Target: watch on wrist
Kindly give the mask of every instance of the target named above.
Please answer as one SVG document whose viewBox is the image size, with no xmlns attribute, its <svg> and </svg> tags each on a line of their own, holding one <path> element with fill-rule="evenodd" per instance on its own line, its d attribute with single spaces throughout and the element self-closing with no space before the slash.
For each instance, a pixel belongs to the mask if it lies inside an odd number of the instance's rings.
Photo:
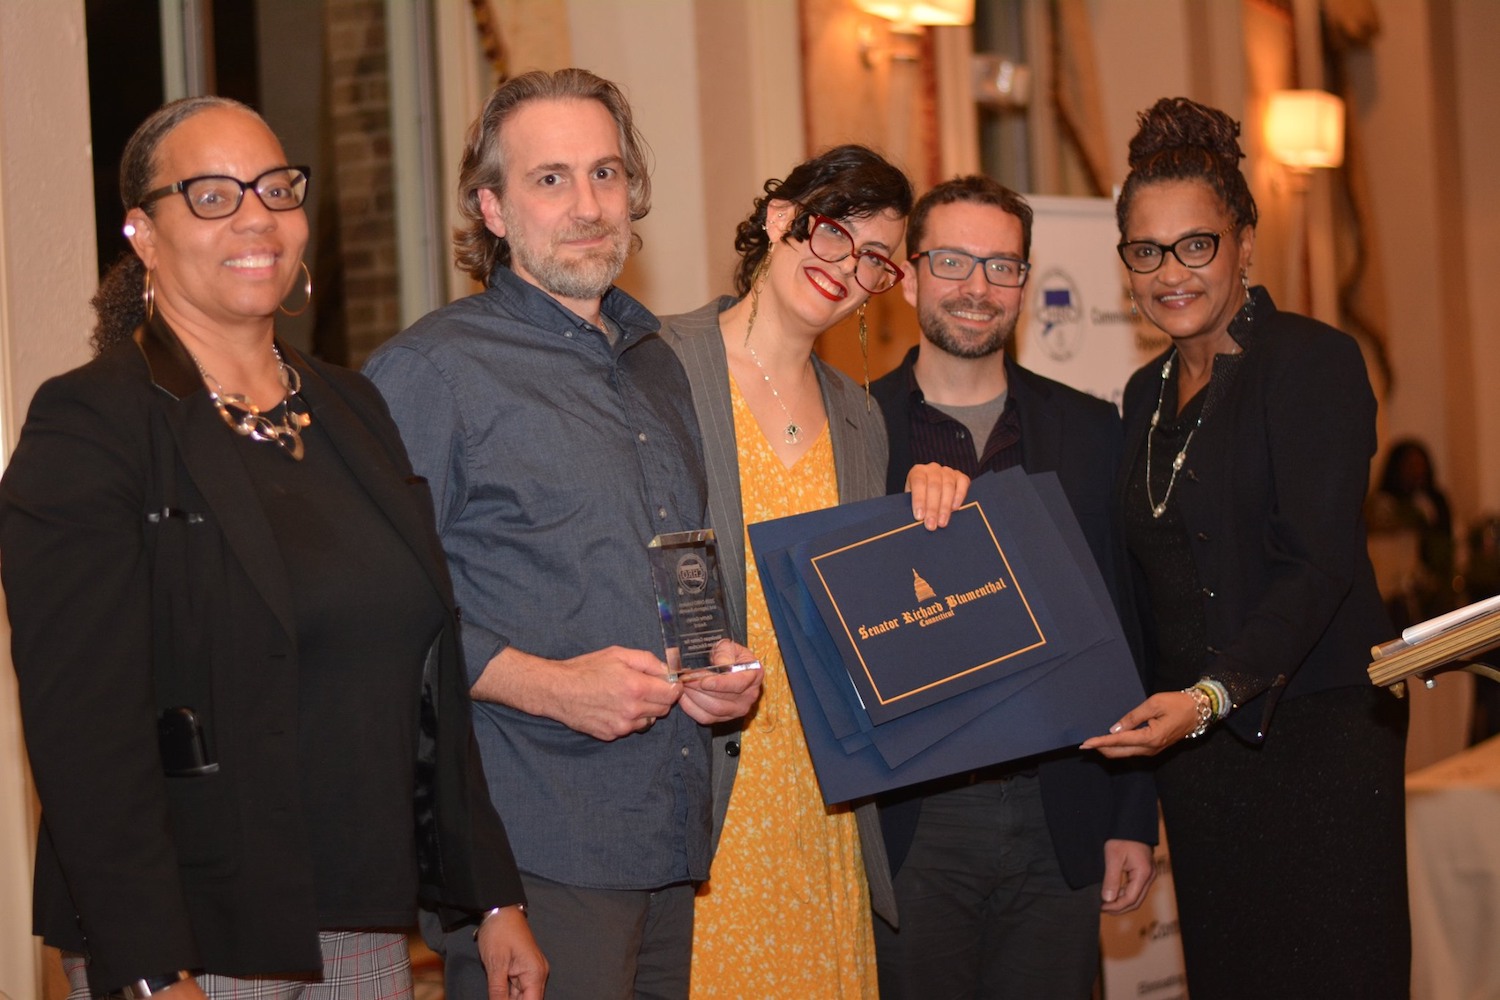
<svg viewBox="0 0 1500 1000">
<path fill-rule="evenodd" d="M 127 984 L 121 989 L 119 995 L 126 1000 L 141 1000 L 185 980 L 193 978 L 187 970 L 180 970 L 172 974 L 143 978 Z"/>
</svg>

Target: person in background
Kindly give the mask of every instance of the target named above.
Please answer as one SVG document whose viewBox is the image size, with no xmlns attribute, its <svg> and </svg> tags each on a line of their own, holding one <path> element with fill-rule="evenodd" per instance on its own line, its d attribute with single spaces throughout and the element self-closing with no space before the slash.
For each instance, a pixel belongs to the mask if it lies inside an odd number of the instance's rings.
<svg viewBox="0 0 1500 1000">
<path fill-rule="evenodd" d="M 650 180 L 629 105 L 617 86 L 583 69 L 523 73 L 498 87 L 469 131 L 458 184 L 466 227 L 455 236 L 456 259 L 486 290 L 431 313 L 375 352 L 365 368 L 387 399 L 418 471 L 430 481 L 442 543 L 455 573 L 479 741 L 493 797 L 505 803 L 534 931 L 551 962 L 551 1000 L 686 997 L 696 884 L 707 877 L 710 853 L 710 725 L 744 716 L 760 693 L 760 673 L 753 670 L 670 683 L 647 549 L 656 534 L 706 528 L 706 478 L 690 387 L 654 316 L 613 284 L 632 248 L 631 224 L 649 209 Z M 470 935 L 425 922 L 426 936 L 443 955 L 449 1000 L 484 997 L 484 973 Z M 716 652 L 722 662 L 746 662 L 754 655 L 726 640 Z"/>
<path fill-rule="evenodd" d="M 1398 630 L 1452 610 L 1457 604 L 1454 584 L 1456 551 L 1451 512 L 1447 498 L 1436 482 L 1432 459 L 1424 443 L 1411 438 L 1396 441 L 1389 450 L 1376 489 L 1366 505 L 1370 532 L 1406 532 L 1415 537 L 1418 563 L 1399 593 L 1388 596 L 1388 606 Z"/>
<path fill-rule="evenodd" d="M 913 193 L 903 173 L 868 147 L 845 145 L 827 150 L 770 181 L 737 231 L 736 297 L 720 297 L 691 313 L 663 318 L 663 334 L 687 369 L 708 463 L 710 520 L 718 536 L 733 630 L 763 654 L 765 696 L 745 722 L 722 728 L 715 744 L 715 855 L 712 877 L 700 892 L 691 984 L 693 998 L 872 998 L 878 995 L 870 907 L 893 919 L 889 869 L 873 804 L 824 806 L 744 528 L 748 524 L 884 494 L 886 445 L 883 421 L 864 390 L 815 355 L 817 337 L 856 311 L 861 315 L 870 296 L 888 291 L 903 277 L 896 259 Z M 913 514 L 935 530 L 961 502 L 968 478 L 949 470 L 923 466 L 911 475 Z"/>
<path fill-rule="evenodd" d="M 881 812 L 900 916 L 899 930 L 882 920 L 875 923 L 883 1000 L 983 1000 L 1014 997 L 1087 1000 L 1098 975 L 1100 913 L 1126 913 L 1139 905 L 1155 874 L 1153 851 L 1159 825 L 1150 775 L 1074 749 L 1000 765 L 904 789 L 881 799 Z M 919 318 L 922 337 L 898 368 L 871 386 L 883 412 L 891 446 L 887 488 L 896 491 L 915 462 L 938 462 L 974 476 L 1019 465 L 1029 472 L 1055 471 L 1117 605 L 1127 589 L 1114 492 L 1122 445 L 1120 417 L 1113 405 L 1021 368 L 1003 352 L 1019 317 L 1031 241 L 1032 209 L 1021 196 L 986 177 L 968 176 L 941 183 L 916 202 L 906 236 L 913 272 L 901 286 Z"/>
<path fill-rule="evenodd" d="M 420 904 L 475 939 L 494 994 L 540 1000 L 547 968 L 523 917 L 525 899 L 503 828 L 488 799 L 472 734 L 453 598 L 426 497 L 379 395 L 361 376 L 305 357 L 275 337 L 275 315 L 289 294 L 306 308 L 307 168 L 292 166 L 266 123 L 246 106 L 220 97 L 193 97 L 163 106 L 139 127 L 122 153 L 121 188 L 130 253 L 108 272 L 96 297 L 95 360 L 40 387 L 0 488 L 0 550 L 27 746 L 42 810 L 35 879 L 35 928 L 62 951 L 73 1000 L 94 996 L 400 998 L 412 995 L 406 933 Z"/>
<path fill-rule="evenodd" d="M 1177 97 L 1160 101 L 1141 115 L 1117 212 L 1131 297 L 1142 315 L 1170 338 L 1170 347 L 1131 377 L 1124 396 L 1126 447 L 1120 495 L 1126 540 L 1139 582 L 1152 695 L 1108 731 L 1081 744 L 1112 757 L 1160 754 L 1156 777 L 1172 858 L 1189 992 L 1216 1000 L 1274 997 L 1405 998 L 1409 989 L 1410 947 L 1407 899 L 1403 767 L 1407 706 L 1366 676 L 1370 648 L 1392 635 L 1367 552 L 1362 510 L 1375 443 L 1375 401 L 1358 344 L 1332 327 L 1282 310 L 1247 277 L 1255 245 L 1256 207 L 1239 166 L 1238 124 L 1221 111 Z"/>
</svg>

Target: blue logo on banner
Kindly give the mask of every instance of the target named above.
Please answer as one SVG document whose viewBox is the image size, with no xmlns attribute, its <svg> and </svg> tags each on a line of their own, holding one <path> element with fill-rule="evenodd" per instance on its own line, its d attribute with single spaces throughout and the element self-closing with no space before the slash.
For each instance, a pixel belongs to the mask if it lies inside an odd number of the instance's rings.
<svg viewBox="0 0 1500 1000">
<path fill-rule="evenodd" d="M 1036 281 L 1033 305 L 1035 314 L 1041 325 L 1038 331 L 1038 342 L 1045 353 L 1055 361 L 1067 361 L 1077 353 L 1084 331 L 1081 321 L 1084 315 L 1082 300 L 1076 285 L 1068 274 L 1060 269 L 1051 269 Z"/>
</svg>

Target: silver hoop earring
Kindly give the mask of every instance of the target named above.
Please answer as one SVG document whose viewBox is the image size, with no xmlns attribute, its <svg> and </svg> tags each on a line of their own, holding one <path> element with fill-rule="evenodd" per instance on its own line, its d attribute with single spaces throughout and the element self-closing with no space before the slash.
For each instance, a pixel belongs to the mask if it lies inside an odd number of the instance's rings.
<svg viewBox="0 0 1500 1000">
<path fill-rule="evenodd" d="M 300 265 L 304 274 L 304 286 L 305 300 L 303 306 L 295 311 L 288 310 L 284 304 L 278 306 L 279 310 L 289 317 L 296 317 L 302 315 L 310 305 L 312 297 L 312 281 L 309 268 L 304 261 L 299 261 Z"/>
</svg>

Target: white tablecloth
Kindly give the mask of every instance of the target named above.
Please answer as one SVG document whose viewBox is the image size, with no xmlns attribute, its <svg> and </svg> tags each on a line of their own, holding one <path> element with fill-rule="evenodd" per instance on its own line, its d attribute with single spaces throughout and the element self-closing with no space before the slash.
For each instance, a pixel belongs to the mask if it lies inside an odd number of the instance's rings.
<svg viewBox="0 0 1500 1000">
<path fill-rule="evenodd" d="M 1500 997 L 1500 740 L 1500 736 L 1407 776 L 1408 855 L 1413 931 L 1413 999 L 1421 1000 L 1493 1000 Z"/>
</svg>

